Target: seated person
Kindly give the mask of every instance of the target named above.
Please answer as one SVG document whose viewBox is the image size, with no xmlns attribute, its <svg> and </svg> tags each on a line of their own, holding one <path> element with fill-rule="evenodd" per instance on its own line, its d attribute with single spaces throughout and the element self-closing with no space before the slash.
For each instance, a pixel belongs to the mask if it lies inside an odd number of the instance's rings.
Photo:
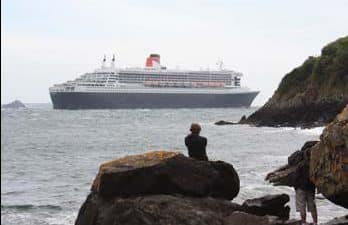
<svg viewBox="0 0 348 225">
<path fill-rule="evenodd" d="M 190 128 L 191 134 L 187 135 L 185 139 L 185 145 L 187 146 L 188 150 L 189 157 L 199 160 L 208 161 L 208 158 L 206 152 L 207 138 L 200 136 L 201 127 L 198 123 L 193 123 Z"/>
</svg>

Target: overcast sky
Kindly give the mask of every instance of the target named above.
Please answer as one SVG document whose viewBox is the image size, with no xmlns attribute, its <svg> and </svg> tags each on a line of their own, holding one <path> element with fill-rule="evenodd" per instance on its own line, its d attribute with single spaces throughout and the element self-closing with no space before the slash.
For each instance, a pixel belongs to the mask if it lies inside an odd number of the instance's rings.
<svg viewBox="0 0 348 225">
<path fill-rule="evenodd" d="M 162 63 L 170 68 L 193 69 L 207 68 L 214 69 L 218 60 L 223 59 L 225 67 L 243 72 L 242 85 L 261 92 L 252 105 L 262 105 L 273 93 L 284 75 L 299 65 L 310 55 L 319 55 L 322 47 L 328 43 L 348 34 L 348 0 L 309 0 L 305 1 L 295 0 L 290 1 L 270 0 L 205 0 L 201 1 L 187 0 L 163 1 L 165 0 L 127 1 L 51 0 L 3 0 L 1 5 L 1 100 L 4 104 L 17 98 L 26 103 L 46 103 L 50 102 L 48 89 L 51 85 L 73 79 L 85 72 L 90 72 L 99 66 L 104 53 L 109 57 L 116 52 L 118 66 L 143 66 L 146 58 L 150 53 L 160 53 Z"/>
</svg>

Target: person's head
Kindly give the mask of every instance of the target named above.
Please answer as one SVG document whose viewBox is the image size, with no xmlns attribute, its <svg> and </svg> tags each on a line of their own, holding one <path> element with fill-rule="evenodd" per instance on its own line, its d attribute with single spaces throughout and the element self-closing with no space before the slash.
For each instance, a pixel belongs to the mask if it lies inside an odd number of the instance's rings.
<svg viewBox="0 0 348 225">
<path fill-rule="evenodd" d="M 190 129 L 191 133 L 194 134 L 198 135 L 199 134 L 201 130 L 201 126 L 197 123 L 192 123 Z"/>
</svg>

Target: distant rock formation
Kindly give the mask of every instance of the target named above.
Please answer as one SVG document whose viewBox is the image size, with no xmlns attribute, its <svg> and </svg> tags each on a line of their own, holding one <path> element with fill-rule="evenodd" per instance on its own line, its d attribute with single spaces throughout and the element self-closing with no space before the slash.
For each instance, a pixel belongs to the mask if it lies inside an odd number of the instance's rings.
<svg viewBox="0 0 348 225">
<path fill-rule="evenodd" d="M 216 122 L 213 124 L 218 125 L 234 125 L 239 124 L 239 123 L 227 121 L 221 120 Z"/>
<path fill-rule="evenodd" d="M 238 225 L 242 224 L 277 225 L 300 225 L 300 220 L 286 221 L 289 217 L 289 207 L 284 205 L 290 200 L 288 195 L 270 195 L 260 198 L 247 200 L 241 205 L 234 203 L 229 200 L 235 197 L 239 190 L 239 177 L 232 165 L 219 161 L 215 162 L 200 161 L 189 158 L 179 153 L 162 151 L 157 151 L 138 155 L 129 156 L 102 164 L 92 186 L 91 192 L 79 210 L 75 225 L 109 225 L 113 224 L 124 225 L 160 225 L 164 224 L 179 225 Z"/>
<path fill-rule="evenodd" d="M 22 108 L 26 108 L 26 106 L 20 101 L 18 100 L 16 100 L 7 104 L 4 104 L 0 107 L 5 108 L 10 108 L 15 109 Z"/>
<path fill-rule="evenodd" d="M 266 177 L 266 179 L 275 185 L 280 185 L 293 186 L 296 178 L 295 173 L 297 166 L 304 160 L 303 156 L 303 152 L 309 150 L 311 155 L 309 165 L 309 175 L 311 180 L 315 185 L 319 192 L 323 194 L 327 199 L 336 204 L 348 208 L 348 104 L 343 111 L 337 116 L 335 120 L 326 127 L 320 137 L 320 141 L 318 142 L 312 141 L 305 144 L 300 151 L 293 153 L 288 159 L 288 164 L 270 173 Z"/>
<path fill-rule="evenodd" d="M 264 106 L 252 114 L 246 119 L 240 121 L 244 124 L 250 124 L 258 126 L 281 126 L 304 127 L 322 126 L 332 121 L 348 102 L 348 35 L 329 44 L 322 49 L 321 56 L 315 57 L 310 57 L 299 67 L 284 76 L 278 88 L 273 95 Z"/>
</svg>

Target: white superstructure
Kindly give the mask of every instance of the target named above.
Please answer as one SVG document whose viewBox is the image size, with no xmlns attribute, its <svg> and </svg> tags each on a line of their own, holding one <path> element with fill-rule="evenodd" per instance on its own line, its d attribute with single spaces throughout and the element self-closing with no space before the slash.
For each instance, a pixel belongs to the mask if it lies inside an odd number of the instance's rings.
<svg viewBox="0 0 348 225">
<path fill-rule="evenodd" d="M 220 63 L 220 70 L 212 71 L 208 70 L 202 71 L 180 70 L 170 70 L 160 65 L 160 56 L 156 54 L 152 54 L 147 59 L 145 68 L 132 68 L 120 69 L 115 67 L 115 57 L 113 57 L 110 67 L 106 66 L 106 60 L 105 55 L 102 63 L 102 67 L 90 73 L 86 73 L 74 80 L 66 82 L 61 84 L 57 84 L 50 88 L 50 92 L 132 92 L 139 93 L 143 92 L 150 93 L 164 93 L 168 92 L 172 93 L 220 93 L 243 92 L 249 89 L 241 87 L 240 81 L 243 74 L 230 70 L 224 70 Z"/>
</svg>

